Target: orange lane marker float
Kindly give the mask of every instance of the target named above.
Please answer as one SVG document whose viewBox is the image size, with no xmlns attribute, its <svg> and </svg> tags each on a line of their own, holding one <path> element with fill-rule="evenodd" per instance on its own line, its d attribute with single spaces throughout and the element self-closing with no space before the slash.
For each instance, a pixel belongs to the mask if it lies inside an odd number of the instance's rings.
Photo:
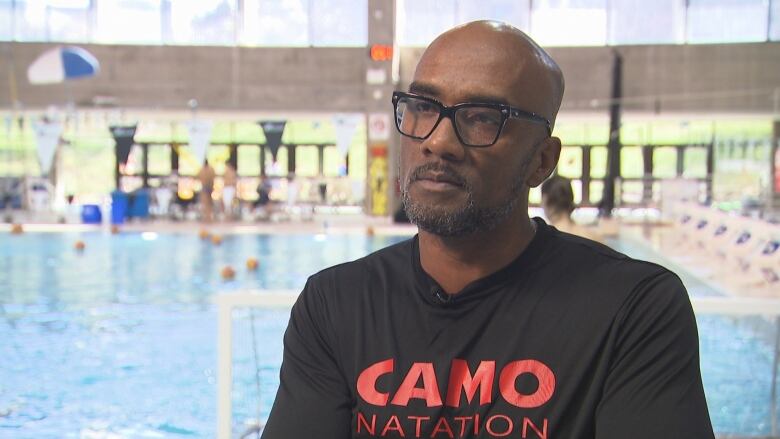
<svg viewBox="0 0 780 439">
<path fill-rule="evenodd" d="M 11 233 L 14 234 L 22 234 L 24 231 L 23 226 L 20 224 L 13 224 L 11 227 Z"/>
<path fill-rule="evenodd" d="M 247 269 L 253 271 L 258 269 L 259 265 L 259 261 L 255 258 L 251 257 L 247 259 L 246 264 Z"/>
<path fill-rule="evenodd" d="M 216 235 L 216 234 L 211 237 L 211 241 L 213 245 L 219 246 L 222 242 L 222 238 L 220 235 Z"/>
<path fill-rule="evenodd" d="M 200 239 L 205 240 L 209 238 L 210 237 L 210 233 L 205 229 L 201 229 L 198 235 Z"/>
<path fill-rule="evenodd" d="M 79 240 L 74 243 L 74 249 L 80 252 L 84 250 L 85 248 L 85 244 L 83 241 Z"/>
<path fill-rule="evenodd" d="M 226 266 L 222 268 L 221 273 L 221 277 L 225 280 L 232 280 L 235 276 L 235 270 L 230 266 Z"/>
</svg>

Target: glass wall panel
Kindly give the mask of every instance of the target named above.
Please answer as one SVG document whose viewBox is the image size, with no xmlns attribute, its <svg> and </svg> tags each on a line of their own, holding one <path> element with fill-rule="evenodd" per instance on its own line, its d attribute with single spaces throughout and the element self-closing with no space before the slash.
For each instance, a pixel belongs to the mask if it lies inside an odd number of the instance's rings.
<svg viewBox="0 0 780 439">
<path fill-rule="evenodd" d="M 689 0 L 687 30 L 687 42 L 692 43 L 750 42 L 765 41 L 767 36 L 767 16 L 769 6 L 767 0 Z"/>
<path fill-rule="evenodd" d="M 439 34 L 455 25 L 455 4 L 450 0 L 402 0 L 397 3 L 397 12 L 398 16 L 396 29 L 398 42 L 403 46 L 426 46 Z"/>
<path fill-rule="evenodd" d="M 602 178 L 606 176 L 607 162 L 607 148 L 600 146 L 591 148 L 590 169 L 590 176 L 596 178 Z"/>
<path fill-rule="evenodd" d="M 170 35 L 168 42 L 176 44 L 211 45 L 233 45 L 236 41 L 235 37 L 236 9 L 235 0 L 200 0 L 196 1 L 182 0 L 175 0 L 170 3 Z"/>
<path fill-rule="evenodd" d="M 620 175 L 625 178 L 638 177 L 642 177 L 643 173 L 643 159 L 641 147 L 625 146 L 620 149 Z"/>
<path fill-rule="evenodd" d="M 582 171 L 582 149 L 579 147 L 563 147 L 561 153 L 557 168 L 557 171 L 559 175 L 569 178 L 577 178 L 581 177 Z"/>
<path fill-rule="evenodd" d="M 673 147 L 659 147 L 654 149 L 653 154 L 653 176 L 659 178 L 672 178 L 676 177 L 677 150 Z"/>
<path fill-rule="evenodd" d="M 274 46 L 308 46 L 310 42 L 310 30 L 308 0 L 244 0 L 244 17 L 242 43 L 249 45 Z"/>
<path fill-rule="evenodd" d="M 0 41 L 9 41 L 13 40 L 13 13 L 14 9 L 12 0 L 0 0 Z"/>
<path fill-rule="evenodd" d="M 342 176 L 345 164 L 345 160 L 341 156 L 336 147 L 324 147 L 323 168 L 323 175 L 329 177 Z"/>
<path fill-rule="evenodd" d="M 666 44 L 683 43 L 685 39 L 685 0 L 610 0 L 609 4 L 608 33 L 608 42 L 613 45 L 638 44 Z"/>
<path fill-rule="evenodd" d="M 47 40 L 51 41 L 72 42 L 85 42 L 90 40 L 90 32 L 91 28 L 90 24 L 91 10 L 89 0 L 47 0 L 46 16 L 48 33 Z"/>
<path fill-rule="evenodd" d="M 102 43 L 151 44 L 162 44 L 162 27 L 161 0 L 115 0 L 113 1 L 101 1 L 97 3 L 97 28 L 95 34 L 95 42 Z"/>
<path fill-rule="evenodd" d="M 310 0 L 310 16 L 316 18 L 311 21 L 311 44 L 315 46 L 366 46 L 368 39 L 368 7 L 367 0 Z"/>
<path fill-rule="evenodd" d="M 606 0 L 550 0 L 545 2 L 534 2 L 531 19 L 531 35 L 541 46 L 597 46 L 606 44 L 607 17 Z"/>
<path fill-rule="evenodd" d="M 238 165 L 237 172 L 239 176 L 260 176 L 260 148 L 255 145 L 239 145 L 237 151 L 237 157 Z"/>
<path fill-rule="evenodd" d="M 13 26 L 14 30 L 14 39 L 20 41 L 47 41 L 46 17 L 47 3 L 34 0 L 16 0 L 13 16 L 14 22 Z"/>
<path fill-rule="evenodd" d="M 780 0 L 771 0 L 770 9 L 770 16 L 771 20 L 769 24 L 769 36 L 772 41 L 780 41 Z"/>
<path fill-rule="evenodd" d="M 530 0 L 484 0 L 480 1 L 462 1 L 456 2 L 455 20 L 458 24 L 465 23 L 476 20 L 496 20 L 509 23 L 527 32 L 530 30 Z"/>
<path fill-rule="evenodd" d="M 297 146 L 295 150 L 296 159 L 295 163 L 296 167 L 295 172 L 296 176 L 317 176 L 319 172 L 318 168 L 319 164 L 318 160 L 318 148 L 315 146 Z"/>
</svg>

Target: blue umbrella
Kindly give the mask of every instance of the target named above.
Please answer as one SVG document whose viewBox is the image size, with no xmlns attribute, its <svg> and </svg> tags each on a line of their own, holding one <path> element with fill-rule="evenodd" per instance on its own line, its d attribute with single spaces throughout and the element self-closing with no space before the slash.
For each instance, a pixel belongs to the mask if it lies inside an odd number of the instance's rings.
<svg viewBox="0 0 780 439">
<path fill-rule="evenodd" d="M 28 78 L 31 84 L 45 84 L 60 83 L 72 79 L 95 76 L 99 71 L 99 62 L 92 54 L 81 48 L 73 46 L 66 46 L 48 50 L 38 57 L 29 67 L 27 73 Z"/>
</svg>

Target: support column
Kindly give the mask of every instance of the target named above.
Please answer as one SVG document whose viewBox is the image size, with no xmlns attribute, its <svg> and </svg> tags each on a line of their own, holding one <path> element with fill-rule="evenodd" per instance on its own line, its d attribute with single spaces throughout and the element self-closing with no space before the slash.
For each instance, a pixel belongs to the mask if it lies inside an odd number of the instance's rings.
<svg viewBox="0 0 780 439">
<path fill-rule="evenodd" d="M 368 155 L 365 209 L 367 213 L 378 216 L 392 215 L 400 204 L 400 197 L 397 188 L 397 171 L 392 164 L 397 156 L 399 141 L 393 123 L 393 113 L 391 101 L 392 93 L 397 85 L 399 74 L 399 52 L 395 42 L 395 24 L 396 2 L 383 0 L 368 0 L 368 47 L 365 64 L 366 68 L 365 106 Z"/>
</svg>

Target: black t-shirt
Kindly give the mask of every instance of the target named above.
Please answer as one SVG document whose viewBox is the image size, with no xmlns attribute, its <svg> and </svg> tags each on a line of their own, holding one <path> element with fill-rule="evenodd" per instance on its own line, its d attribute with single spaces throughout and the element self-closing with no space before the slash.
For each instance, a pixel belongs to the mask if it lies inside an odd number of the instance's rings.
<svg viewBox="0 0 780 439">
<path fill-rule="evenodd" d="M 500 271 L 472 283 L 449 300 L 421 267 L 416 237 L 349 263 L 329 268 L 311 277 L 294 307 L 284 339 L 284 353 L 279 390 L 262 438 L 266 439 L 341 438 L 493 438 L 706 439 L 714 438 L 701 382 L 696 323 L 686 290 L 675 275 L 661 266 L 631 259 L 600 244 L 558 231 L 537 219 L 537 234 L 522 255 Z"/>
</svg>

